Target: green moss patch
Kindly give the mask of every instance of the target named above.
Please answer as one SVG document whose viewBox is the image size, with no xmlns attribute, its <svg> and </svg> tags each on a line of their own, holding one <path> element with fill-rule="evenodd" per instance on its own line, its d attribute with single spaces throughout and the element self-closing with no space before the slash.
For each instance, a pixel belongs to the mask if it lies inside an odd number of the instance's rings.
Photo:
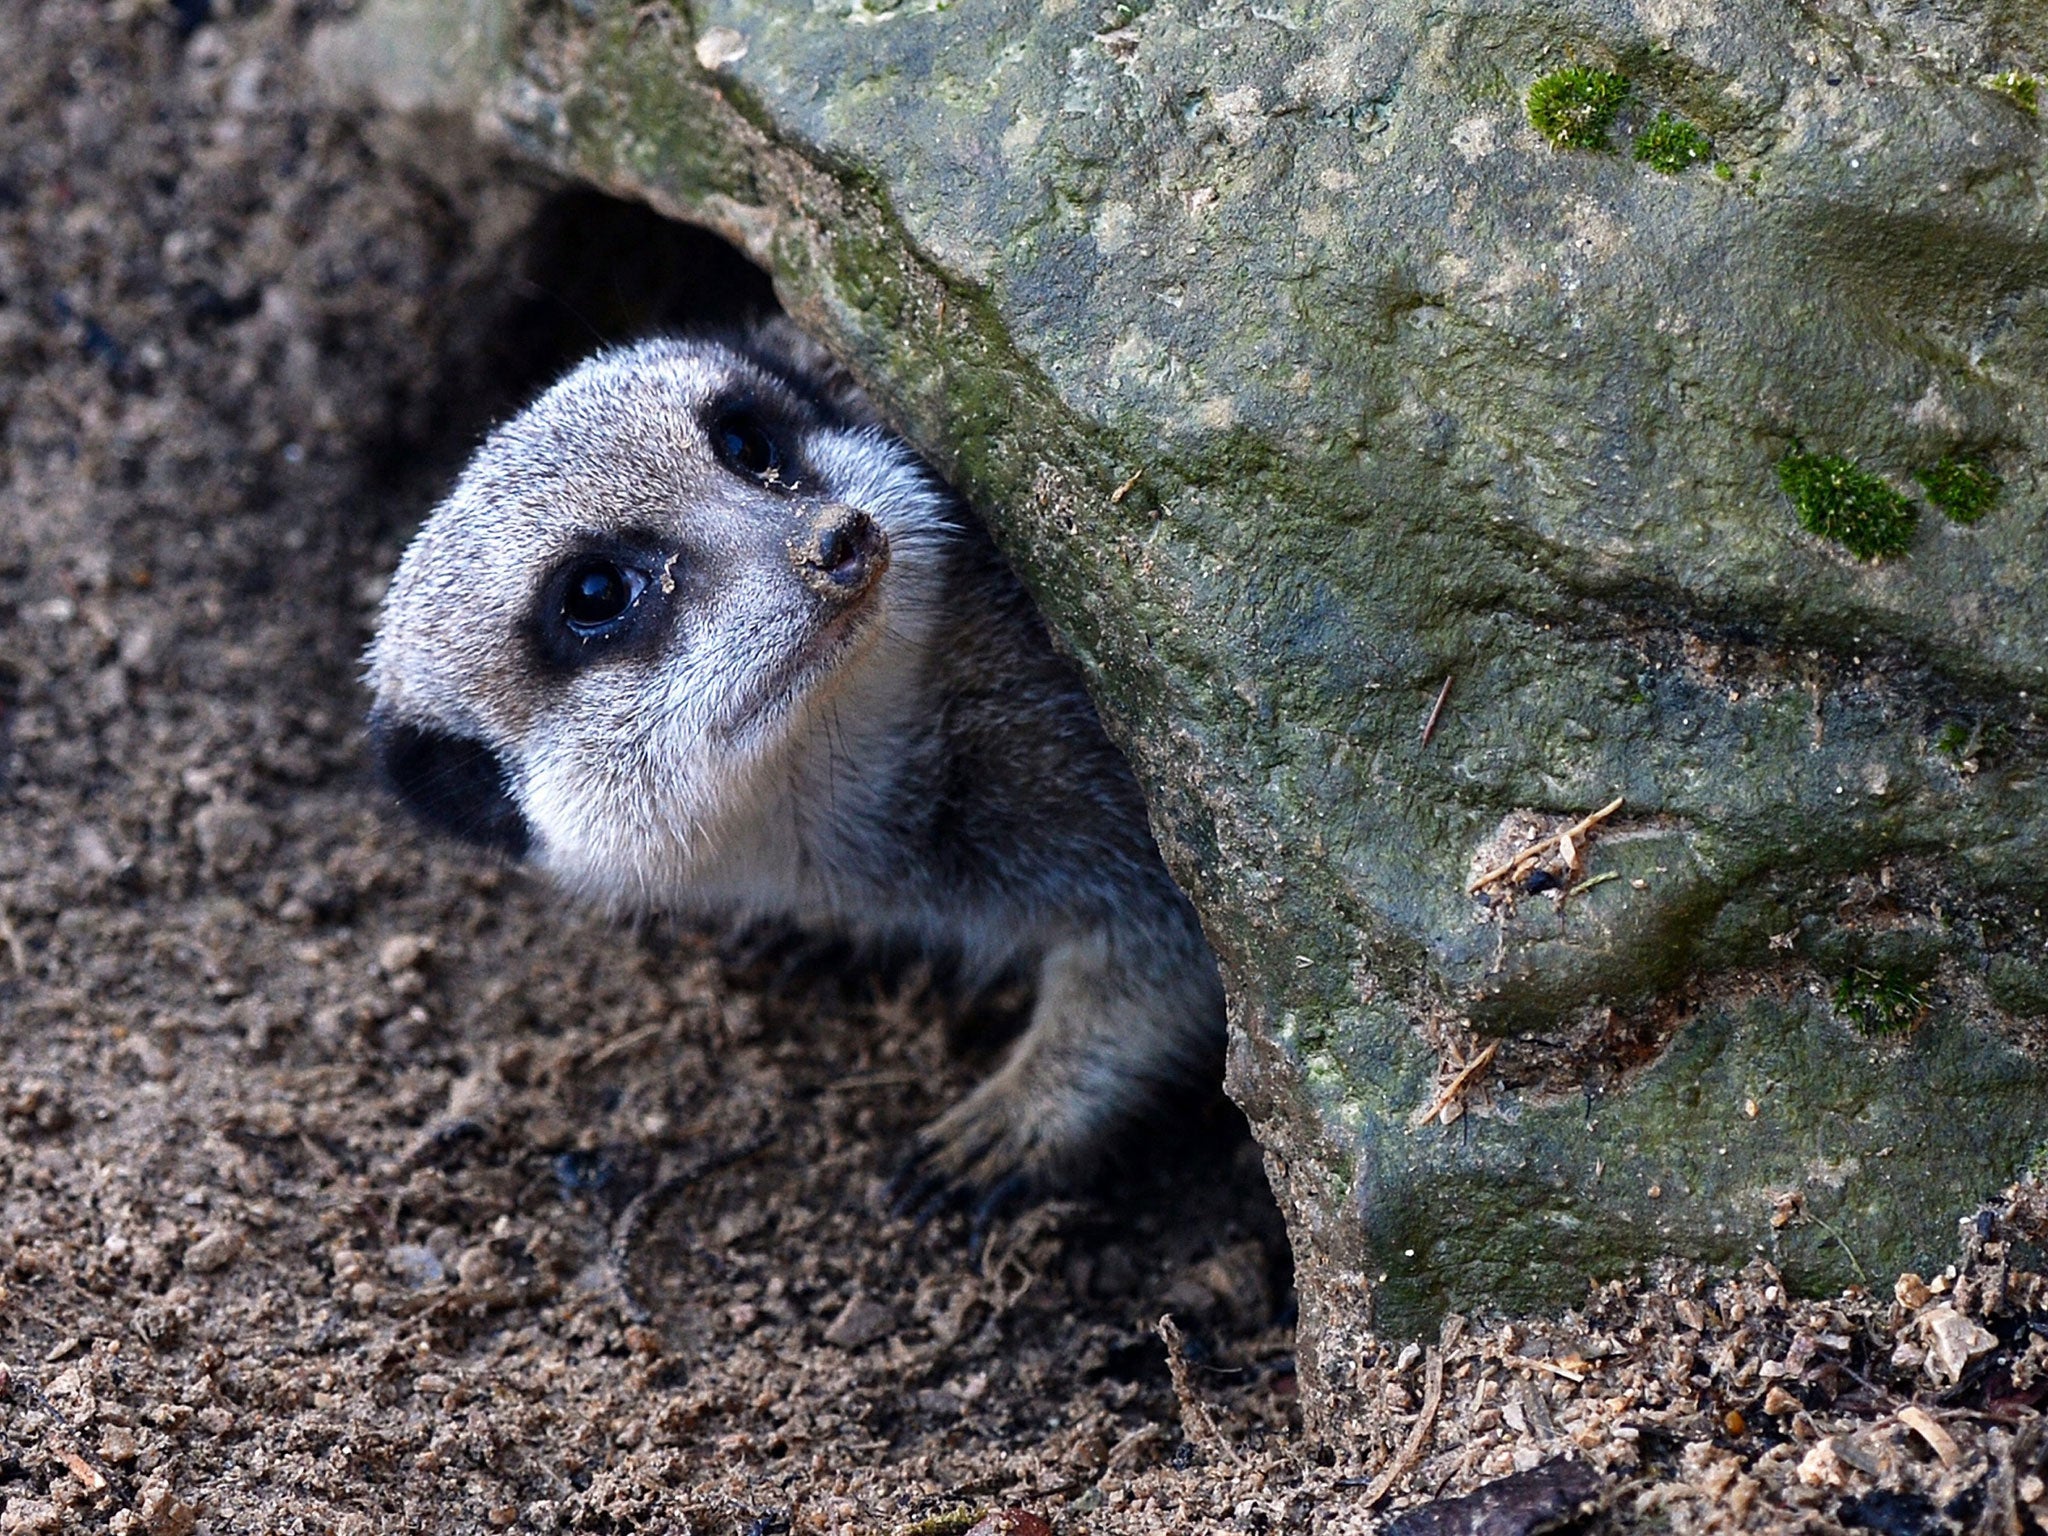
<svg viewBox="0 0 2048 1536">
<path fill-rule="evenodd" d="M 1708 136 L 1692 123 L 1665 113 L 1661 113 L 1636 139 L 1633 158 L 1660 172 L 1674 175 L 1708 159 L 1713 148 Z"/>
<path fill-rule="evenodd" d="M 1995 504 L 2003 488 L 2001 478 L 1983 460 L 1950 454 L 1935 465 L 1915 471 L 1915 477 L 1925 489 L 1929 500 L 1950 519 L 1960 524 L 1972 524 L 1981 519 Z"/>
<path fill-rule="evenodd" d="M 1629 82 L 1621 75 L 1574 65 L 1542 77 L 1531 86 L 1526 105 L 1530 124 L 1557 149 L 1603 150 L 1609 147 L 1609 130 L 1629 94 Z"/>
<path fill-rule="evenodd" d="M 1777 467 L 1779 482 L 1793 502 L 1801 523 L 1808 531 L 1837 541 L 1859 558 L 1872 559 L 1902 554 L 1910 544 L 1917 521 L 1917 510 L 1912 502 L 1889 487 L 1885 482 L 1846 458 L 1793 451 Z"/>
<path fill-rule="evenodd" d="M 1893 1036 L 1911 1032 L 1928 1009 L 1929 1000 L 1923 989 L 1898 968 L 1875 970 L 1859 967 L 1839 980 L 1833 992 L 1834 1005 L 1860 1033 L 1870 1036 Z"/>
<path fill-rule="evenodd" d="M 1992 89 L 2006 96 L 2030 115 L 2038 112 L 2039 83 L 2034 76 L 2015 70 L 2008 70 L 1990 78 L 1986 83 Z"/>
</svg>

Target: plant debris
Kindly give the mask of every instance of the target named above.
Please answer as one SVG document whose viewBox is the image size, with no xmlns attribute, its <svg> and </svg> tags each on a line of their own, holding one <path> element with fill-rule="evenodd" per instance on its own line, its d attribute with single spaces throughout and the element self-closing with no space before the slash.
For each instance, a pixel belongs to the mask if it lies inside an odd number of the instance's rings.
<svg viewBox="0 0 2048 1536">
<path fill-rule="evenodd" d="M 1565 873 L 1578 869 L 1583 846 L 1579 840 L 1613 815 L 1626 801 L 1618 795 L 1613 801 L 1569 826 L 1530 844 L 1472 878 L 1466 886 L 1467 894 L 1475 894 L 1496 883 L 1515 884 L 1534 872 L 1552 850 L 1557 850 L 1557 861 Z"/>
</svg>

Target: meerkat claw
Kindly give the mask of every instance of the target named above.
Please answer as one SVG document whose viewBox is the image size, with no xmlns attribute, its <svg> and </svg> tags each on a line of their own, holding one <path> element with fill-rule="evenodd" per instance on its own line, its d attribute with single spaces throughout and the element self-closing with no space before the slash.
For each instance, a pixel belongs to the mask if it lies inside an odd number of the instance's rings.
<svg viewBox="0 0 2048 1536">
<path fill-rule="evenodd" d="M 1029 1175 L 1019 1172 L 1007 1175 L 983 1191 L 970 1212 L 968 1250 L 970 1258 L 977 1261 L 981 1258 L 990 1232 L 997 1221 L 1031 1203 L 1038 1191 Z"/>
<path fill-rule="evenodd" d="M 898 1218 L 907 1218 L 921 1228 L 942 1211 L 954 1188 L 953 1180 L 926 1165 L 926 1152 L 921 1148 L 907 1157 L 885 1187 L 884 1194 L 889 1215 Z"/>
</svg>

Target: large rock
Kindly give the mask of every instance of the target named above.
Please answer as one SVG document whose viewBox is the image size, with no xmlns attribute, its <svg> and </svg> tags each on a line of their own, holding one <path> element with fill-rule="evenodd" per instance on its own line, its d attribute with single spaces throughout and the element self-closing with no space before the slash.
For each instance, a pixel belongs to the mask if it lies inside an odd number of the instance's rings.
<svg viewBox="0 0 2048 1536">
<path fill-rule="evenodd" d="M 1761 1250 L 1810 1287 L 1942 1260 L 1959 1214 L 2048 1147 L 2048 875 L 2048 539 L 2039 471 L 2048 424 L 2048 166 L 2026 71 L 2048 63 L 2048 19 L 2025 1 L 1723 0 L 1236 0 L 987 6 L 932 0 L 376 0 L 319 43 L 337 79 L 409 35 L 409 92 L 480 116 L 538 158 L 727 233 L 769 267 L 790 309 L 852 360 L 905 429 L 984 509 L 1076 654 L 1149 787 L 1163 846 L 1206 918 L 1233 990 L 1231 1085 L 1264 1142 L 1298 1247 L 1305 1367 L 1322 1408 L 1342 1407 L 1356 1328 L 1416 1329 L 1441 1307 L 1552 1305 L 1667 1253 L 1731 1265 Z M 1924 509 L 1880 564 L 1805 530 L 1778 472 L 1793 451 L 1848 458 L 1925 504 L 1912 473 L 1957 454 L 2003 475 L 2004 496 L 1971 526 Z M 1556 149 L 1529 125 L 1526 92 L 1567 63 L 1624 75 L 1632 85 L 1609 152 Z M 1620 797 L 1621 809 L 1581 837 L 1576 896 L 1466 889 L 1487 861 Z M 1667 111 L 1712 137 L 1706 161 L 1669 175 L 1631 157 L 1632 136 Z M 1797 459 L 1866 525 L 1898 510 L 1880 486 Z M 1451 677 L 1432 740 L 1421 727 Z"/>
</svg>

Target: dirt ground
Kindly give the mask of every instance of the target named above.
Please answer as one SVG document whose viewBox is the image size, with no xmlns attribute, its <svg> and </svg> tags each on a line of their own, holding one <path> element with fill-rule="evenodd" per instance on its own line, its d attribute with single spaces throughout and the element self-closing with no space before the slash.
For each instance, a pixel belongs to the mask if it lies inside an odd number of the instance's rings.
<svg viewBox="0 0 2048 1536">
<path fill-rule="evenodd" d="M 1356 1530 L 1515 1471 L 1529 1476 L 1485 1507 L 1435 1505 L 1404 1530 L 1537 1532 L 1591 1510 L 1595 1527 L 2025 1532 L 2047 1529 L 2048 1288 L 2020 1260 L 2047 1227 L 2037 1190 L 1967 1232 L 1954 1273 L 1816 1304 L 1787 1299 L 1771 1274 L 1659 1276 L 1602 1291 L 1551 1323 L 1453 1325 L 1439 1348 L 1377 1348 L 1375 1409 L 1330 1447 L 1299 1431 L 1286 1245 L 1253 1148 L 1225 1105 L 1192 1106 L 1104 1193 L 1004 1222 L 976 1256 L 957 1217 L 920 1227 L 888 1215 L 882 1189 L 909 1135 L 987 1069 L 989 1035 L 914 964 L 793 965 L 788 948 L 599 922 L 484 859 L 419 838 L 383 802 L 364 757 L 358 661 L 399 547 L 482 429 L 596 340 L 764 303 L 762 281 L 718 246 L 461 148 L 316 105 L 299 59 L 322 0 L 10 0 L 0 8 L 0 1275 L 0 1533 L 513 1531 L 960 1532 L 986 1509 L 1029 1510 L 1062 1531 Z M 1187 1338 L 1172 1361 L 1154 1326 L 1170 1311 Z"/>
</svg>

